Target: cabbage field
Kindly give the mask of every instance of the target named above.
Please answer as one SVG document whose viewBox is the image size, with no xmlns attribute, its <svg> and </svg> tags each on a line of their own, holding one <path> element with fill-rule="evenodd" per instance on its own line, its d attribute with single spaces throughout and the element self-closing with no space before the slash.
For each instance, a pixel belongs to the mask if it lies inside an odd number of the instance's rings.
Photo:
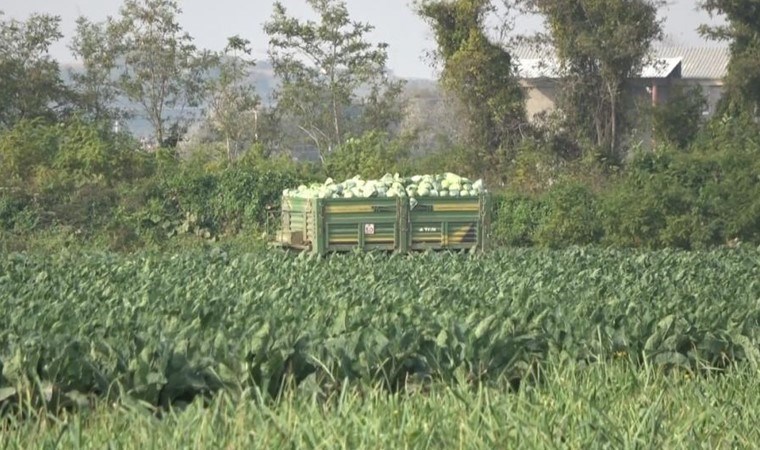
<svg viewBox="0 0 760 450">
<path fill-rule="evenodd" d="M 341 438 L 325 446 L 352 446 L 347 432 L 372 417 L 388 426 L 433 424 L 441 408 L 451 412 L 439 441 L 413 438 L 422 447 L 454 446 L 465 432 L 483 449 L 519 438 L 519 433 L 485 437 L 479 433 L 500 429 L 500 420 L 513 422 L 526 414 L 567 419 L 565 436 L 523 435 L 537 446 L 592 442 L 594 426 L 615 425 L 622 449 L 634 431 L 664 439 L 671 431 L 635 427 L 657 425 L 649 422 L 703 423 L 703 431 L 683 438 L 713 437 L 711 426 L 751 424 L 760 414 L 758 382 L 760 355 L 760 250 L 746 249 L 699 252 L 644 252 L 592 249 L 550 251 L 513 249 L 478 255 L 436 253 L 412 255 L 356 254 L 319 258 L 275 252 L 240 254 L 201 250 L 172 255 L 7 255 L 0 263 L 0 423 L 39 409 L 83 420 L 77 413 L 101 404 L 124 404 L 126 409 L 78 427 L 122 427 L 131 420 L 143 424 L 143 410 L 157 412 L 185 408 L 197 415 L 211 407 L 223 428 L 236 420 L 257 428 L 274 443 L 288 444 L 278 423 L 298 431 L 303 446 L 312 447 L 307 438 L 323 439 L 331 429 Z M 29 422 L 20 422 L 13 429 L 20 449 L 32 442 Z M 186 417 L 171 415 L 174 424 L 201 433 Z M 732 418 L 725 394 L 741 407 L 741 417 Z M 535 422 L 528 430 L 551 430 L 561 424 Z M 627 405 L 631 407 L 599 416 L 611 404 Z M 740 448 L 746 432 L 730 441 Z M 681 410 L 667 402 L 683 402 L 690 410 Z M 657 396 L 659 416 L 650 417 Z M 332 408 L 345 409 L 341 416 L 331 416 Z M 379 441 L 354 443 L 380 447 Z M 729 445 L 719 440 L 711 448 Z"/>
</svg>

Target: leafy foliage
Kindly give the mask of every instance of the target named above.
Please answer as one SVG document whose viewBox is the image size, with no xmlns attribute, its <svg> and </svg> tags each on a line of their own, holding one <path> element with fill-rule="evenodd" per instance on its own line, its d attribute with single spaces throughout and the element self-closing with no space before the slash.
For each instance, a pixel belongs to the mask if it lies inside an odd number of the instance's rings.
<svg viewBox="0 0 760 450">
<path fill-rule="evenodd" d="M 724 15 L 728 22 L 725 26 L 709 27 L 704 25 L 699 28 L 702 33 L 715 39 L 730 41 L 731 58 L 729 63 L 726 81 L 728 89 L 728 102 L 723 104 L 735 112 L 742 111 L 753 115 L 757 117 L 760 112 L 760 4 L 757 0 L 701 0 L 700 5 L 712 14 L 717 13 Z"/>
<path fill-rule="evenodd" d="M 702 115 L 707 103 L 700 87 L 696 86 L 689 89 L 682 85 L 676 83 L 669 91 L 667 101 L 663 104 L 656 106 L 652 114 L 655 139 L 660 142 L 674 145 L 685 150 L 699 133 L 703 120 Z"/>
<path fill-rule="evenodd" d="M 607 209 L 605 216 L 607 237 L 615 245 L 640 245 L 648 247 L 674 246 L 684 248 L 700 248 L 729 244 L 735 241 L 746 242 L 758 242 L 757 227 L 760 223 L 760 207 L 757 201 L 760 184 L 758 176 L 758 129 L 750 117 L 742 119 L 716 119 L 697 138 L 690 153 L 661 149 L 658 154 L 638 154 L 620 183 L 611 191 L 604 203 Z"/>
<path fill-rule="evenodd" d="M 496 244 L 519 247 L 529 247 L 536 245 L 536 231 L 546 221 L 547 209 L 543 201 L 530 196 L 513 193 L 509 193 L 502 196 L 497 196 L 492 227 L 493 231 L 493 238 Z"/>
<path fill-rule="evenodd" d="M 575 183 L 563 183 L 551 190 L 546 197 L 545 203 L 547 211 L 547 215 L 541 225 L 536 231 L 536 241 L 541 245 L 554 248 L 578 245 L 596 244 L 604 234 L 600 220 L 601 216 L 597 198 L 586 186 Z"/>
<path fill-rule="evenodd" d="M 745 115 L 734 118 L 716 118 L 708 123 L 686 149 L 661 144 L 655 151 L 641 151 L 634 154 L 624 171 L 616 175 L 607 175 L 603 185 L 596 185 L 593 177 L 585 178 L 590 171 L 585 165 L 569 166 L 561 170 L 547 170 L 545 161 L 520 158 L 511 178 L 515 184 L 502 198 L 494 218 L 494 239 L 502 244 L 559 247 L 574 245 L 600 244 L 623 247 L 703 249 L 742 243 L 760 244 L 760 207 L 757 200 L 760 196 L 760 183 L 758 161 L 760 130 L 752 117 Z M 545 181 L 539 189 L 528 189 L 536 182 L 531 180 Z M 581 175 L 572 170 L 584 170 Z"/>
<path fill-rule="evenodd" d="M 205 76 L 209 70 L 210 59 L 207 53 L 198 51 L 191 36 L 182 29 L 177 20 L 181 10 L 175 0 L 126 0 L 121 7 L 119 17 L 108 20 L 108 32 L 117 42 L 115 55 L 118 59 L 119 87 L 127 98 L 140 104 L 153 129 L 158 145 L 172 147 L 179 137 L 175 132 L 184 125 L 183 118 L 176 119 L 171 125 L 167 109 L 183 110 L 186 106 L 196 106 L 205 93 Z M 170 135 L 171 129 L 175 130 L 174 135 Z"/>
<path fill-rule="evenodd" d="M 336 391 L 344 381 L 396 391 L 435 380 L 447 384 L 478 384 L 507 383 L 516 389 L 537 381 L 543 364 L 550 359 L 584 365 L 626 354 L 634 364 L 646 362 L 663 370 L 693 373 L 724 371 L 737 364 L 757 368 L 760 361 L 757 300 L 760 295 L 757 250 L 692 253 L 669 252 L 647 253 L 573 249 L 562 252 L 522 251 L 497 252 L 483 257 L 434 253 L 415 257 L 366 255 L 336 256 L 322 260 L 280 253 L 229 255 L 219 250 L 171 255 L 144 255 L 126 258 L 109 255 L 10 256 L 0 261 L 0 306 L 13 316 L 0 331 L 0 389 L 24 392 L 38 382 L 60 393 L 62 399 L 83 395 L 133 398 L 161 407 L 222 391 L 235 396 L 252 387 L 274 396 L 292 388 L 318 395 Z M 0 410 L 16 397 L 0 399 Z"/>
<path fill-rule="evenodd" d="M 454 2 L 446 1 L 425 1 L 418 4 L 417 13 L 431 24 L 437 44 L 436 55 L 443 66 L 441 81 L 444 88 L 454 93 L 461 103 L 468 124 L 469 136 L 465 145 L 473 150 L 469 157 L 467 171 L 495 183 L 504 169 L 511 155 L 509 150 L 522 137 L 521 128 L 526 126 L 523 94 L 516 77 L 515 70 L 510 53 L 488 39 L 486 32 L 486 19 L 493 6 L 489 0 L 459 0 Z"/>
<path fill-rule="evenodd" d="M 84 182 L 97 180 L 109 184 L 140 173 L 140 155 L 134 151 L 134 144 L 128 136 L 112 133 L 96 125 L 75 117 L 68 120 L 57 125 L 48 125 L 40 119 L 20 122 L 12 129 L 0 135 L 0 160 L 3 164 L 0 173 L 3 177 L 0 186 L 24 186 L 29 192 L 54 191 Z"/>
<path fill-rule="evenodd" d="M 57 151 L 57 133 L 40 118 L 31 120 L 25 120 L 18 123 L 11 129 L 0 135 L 0 171 L 2 171 L 2 180 L 5 185 L 32 181 L 38 170 L 43 167 L 50 167 Z"/>
<path fill-rule="evenodd" d="M 211 169 L 186 162 L 179 163 L 173 158 L 164 159 L 162 154 L 149 154 L 139 151 L 136 144 L 129 136 L 112 133 L 103 128 L 79 119 L 73 119 L 59 125 L 48 125 L 39 120 L 21 122 L 0 137 L 0 229 L 14 233 L 7 240 L 26 242 L 30 235 L 44 236 L 46 232 L 56 230 L 62 234 L 73 233 L 77 241 L 95 239 L 104 247 L 129 250 L 140 245 L 164 245 L 173 237 L 189 235 L 206 239 L 239 234 L 244 230 L 262 229 L 273 220 L 269 212 L 277 208 L 282 190 L 308 180 L 309 172 L 292 163 L 286 164 L 275 159 L 245 157 L 235 165 Z M 122 246 L 121 235 L 131 243 Z"/>
<path fill-rule="evenodd" d="M 295 121 L 296 126 L 319 151 L 323 159 L 350 136 L 358 136 L 369 130 L 388 131 L 387 127 L 398 119 L 397 101 L 401 91 L 401 82 L 390 80 L 387 71 L 387 43 L 371 44 L 366 37 L 374 28 L 369 24 L 352 21 L 344 0 L 306 0 L 309 6 L 318 17 L 318 21 L 302 21 L 290 16 L 281 2 L 275 2 L 273 15 L 263 28 L 269 37 L 269 52 L 275 74 L 281 78 L 281 84 L 275 95 L 279 109 Z"/>
<path fill-rule="evenodd" d="M 95 122 L 108 122 L 126 118 L 128 114 L 116 105 L 121 93 L 114 77 L 114 72 L 117 66 L 118 44 L 117 38 L 105 24 L 92 22 L 85 17 L 77 18 L 76 33 L 71 42 L 70 48 L 75 58 L 79 60 L 83 66 L 83 71 L 71 71 L 71 76 L 79 113 L 84 117 Z"/>
<path fill-rule="evenodd" d="M 168 237 L 187 234 L 210 238 L 263 228 L 268 220 L 275 221 L 268 213 L 277 209 L 283 189 L 301 181 L 295 174 L 284 171 L 259 170 L 242 167 L 234 167 L 217 172 L 206 172 L 180 169 L 167 174 L 157 180 L 151 180 L 128 193 L 124 201 L 122 212 L 125 216 L 124 220 L 155 243 L 160 243 Z"/>
<path fill-rule="evenodd" d="M 332 178 L 339 180 L 347 179 L 359 174 L 366 179 L 378 178 L 387 173 L 403 172 L 401 164 L 406 155 L 401 140 L 391 140 L 387 133 L 370 132 L 358 138 L 350 138 L 327 157 L 325 161 L 325 172 Z"/>
<path fill-rule="evenodd" d="M 18 121 L 38 119 L 52 120 L 59 116 L 69 101 L 69 93 L 62 80 L 58 63 L 49 54 L 49 48 L 63 36 L 60 30 L 60 17 L 44 14 L 32 14 L 25 23 L 15 20 L 0 20 L 0 129 L 12 128 Z"/>
<path fill-rule="evenodd" d="M 224 52 L 216 57 L 219 73 L 218 77 L 211 82 L 209 87 L 210 95 L 211 122 L 213 126 L 221 135 L 224 140 L 228 160 L 233 161 L 237 158 L 245 142 L 254 142 L 258 140 L 258 110 L 260 99 L 252 87 L 246 81 L 250 73 L 250 68 L 256 63 L 246 58 L 251 55 L 250 42 L 237 36 L 228 39 Z"/>
</svg>

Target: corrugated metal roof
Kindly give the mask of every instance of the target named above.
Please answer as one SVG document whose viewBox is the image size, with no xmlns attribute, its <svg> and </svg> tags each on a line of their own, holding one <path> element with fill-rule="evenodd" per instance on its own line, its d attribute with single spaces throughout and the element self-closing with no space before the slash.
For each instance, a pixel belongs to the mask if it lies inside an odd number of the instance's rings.
<svg viewBox="0 0 760 450">
<path fill-rule="evenodd" d="M 673 57 L 678 57 L 682 58 L 682 78 L 699 79 L 721 79 L 726 76 L 728 64 L 730 59 L 730 53 L 728 47 L 697 47 L 675 46 L 660 46 L 654 48 L 654 54 L 660 57 L 668 58 Z"/>
<path fill-rule="evenodd" d="M 525 79 L 552 78 L 558 78 L 560 74 L 559 68 L 553 59 L 542 59 L 536 58 L 526 59 L 520 58 L 516 60 L 517 68 L 518 77 Z"/>
<path fill-rule="evenodd" d="M 519 45 L 521 46 L 516 46 L 510 50 L 512 57 L 519 60 L 541 59 L 547 57 L 554 57 L 553 52 L 543 52 L 538 50 L 534 47 L 529 45 Z"/>
<path fill-rule="evenodd" d="M 551 79 L 560 77 L 561 72 L 558 65 L 554 59 L 550 58 L 516 58 L 517 72 L 519 77 L 523 79 L 536 79 L 547 78 Z M 667 78 L 673 74 L 679 67 L 681 63 L 681 58 L 661 58 L 642 68 L 641 78 Z"/>
<path fill-rule="evenodd" d="M 653 56 L 660 59 L 663 63 L 649 65 L 644 68 L 642 74 L 643 78 L 660 78 L 669 75 L 676 67 L 678 61 L 681 65 L 681 77 L 685 79 L 721 79 L 725 77 L 730 56 L 728 47 L 696 47 L 674 46 L 658 46 L 653 48 Z M 512 51 L 512 55 L 518 65 L 520 76 L 524 78 L 556 78 L 559 72 L 552 54 L 545 51 L 540 51 L 532 46 L 517 46 Z"/>
<path fill-rule="evenodd" d="M 647 65 L 642 68 L 641 77 L 646 79 L 657 78 L 668 78 L 682 63 L 682 58 L 678 57 L 673 58 L 660 58 Z"/>
</svg>

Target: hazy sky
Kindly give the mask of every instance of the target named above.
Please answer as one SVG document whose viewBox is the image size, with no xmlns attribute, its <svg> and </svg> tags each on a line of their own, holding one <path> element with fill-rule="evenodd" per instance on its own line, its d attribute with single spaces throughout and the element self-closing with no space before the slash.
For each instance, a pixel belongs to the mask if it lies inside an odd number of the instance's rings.
<svg viewBox="0 0 760 450">
<path fill-rule="evenodd" d="M 426 52 L 434 47 L 428 27 L 412 11 L 410 7 L 412 0 L 346 0 L 352 19 L 371 23 L 376 28 L 371 37 L 374 41 L 383 41 L 389 44 L 389 66 L 395 74 L 405 77 L 433 78 L 434 74 L 425 57 Z M 227 36 L 239 34 L 251 41 L 258 59 L 265 59 L 267 42 L 261 26 L 270 17 L 272 10 L 272 0 L 179 0 L 183 13 L 179 22 L 195 38 L 197 46 L 219 51 L 224 45 Z M 53 50 L 54 55 L 60 62 L 72 62 L 67 46 L 77 18 L 81 14 L 93 20 L 103 20 L 109 15 L 116 15 L 122 0 L 2 0 L 0 8 L 8 17 L 24 20 L 31 12 L 43 12 L 61 16 L 63 31 L 66 37 Z M 709 15 L 696 9 L 695 0 L 673 0 L 661 13 L 667 18 L 666 31 L 672 43 L 691 45 L 718 45 L 701 39 L 696 30 L 700 23 L 710 22 Z M 290 13 L 303 18 L 308 17 L 309 10 L 304 0 L 281 0 Z M 518 31 L 534 30 L 542 24 L 532 18 L 517 21 Z"/>
</svg>

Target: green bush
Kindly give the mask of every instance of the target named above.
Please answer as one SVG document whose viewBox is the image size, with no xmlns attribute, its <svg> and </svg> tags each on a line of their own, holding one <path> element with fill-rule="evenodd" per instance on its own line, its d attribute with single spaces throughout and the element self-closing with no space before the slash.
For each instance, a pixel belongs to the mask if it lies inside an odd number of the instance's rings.
<svg viewBox="0 0 760 450">
<path fill-rule="evenodd" d="M 51 167 L 58 149 L 59 133 L 54 126 L 47 125 L 43 120 L 22 120 L 11 129 L 0 134 L 0 186 L 21 185 L 28 189 L 35 189 L 36 176 L 41 170 Z"/>
<path fill-rule="evenodd" d="M 553 187 L 546 195 L 544 201 L 546 212 L 545 218 L 535 232 L 535 242 L 539 245 L 552 248 L 558 248 L 576 245 L 588 245 L 598 243 L 603 236 L 603 229 L 601 221 L 601 213 L 597 198 L 587 186 L 578 183 L 566 182 Z"/>
<path fill-rule="evenodd" d="M 77 233 L 89 236 L 111 223 L 119 201 L 119 195 L 116 189 L 99 181 L 95 181 L 85 184 L 81 184 L 56 200 L 48 199 L 46 209 L 51 215 L 52 224 L 72 227 Z"/>
<path fill-rule="evenodd" d="M 325 171 L 328 176 L 336 180 L 343 180 L 358 175 L 368 179 L 379 178 L 388 173 L 402 172 L 400 163 L 402 159 L 408 156 L 402 142 L 390 138 L 387 133 L 382 133 L 373 131 L 356 138 L 352 138 L 348 140 L 325 157 Z"/>
<path fill-rule="evenodd" d="M 263 229 L 269 218 L 279 207 L 281 194 L 284 189 L 292 187 L 304 182 L 291 173 L 234 166 L 214 172 L 179 170 L 162 178 L 147 181 L 139 186 L 125 189 L 121 213 L 132 226 L 152 242 L 179 235 L 192 234 L 205 238 L 233 235 L 240 232 Z"/>
<path fill-rule="evenodd" d="M 654 135 L 658 141 L 674 145 L 682 149 L 686 149 L 697 135 L 702 124 L 702 113 L 707 103 L 702 88 L 698 86 L 688 87 L 677 84 L 672 86 L 666 102 L 653 108 L 652 116 Z"/>
<path fill-rule="evenodd" d="M 531 246 L 535 245 L 553 248 L 558 248 L 576 245 L 586 245 L 599 243 L 603 237 L 602 210 L 596 195 L 585 185 L 569 181 L 555 185 L 541 196 L 533 196 L 511 192 L 496 196 L 492 226 L 494 242 L 498 245 L 517 246 Z"/>
<path fill-rule="evenodd" d="M 659 148 L 655 153 L 642 153 L 635 156 L 622 177 L 603 198 L 606 240 L 609 245 L 656 248 L 673 247 L 688 249 L 712 248 L 736 240 L 755 243 L 760 242 L 760 140 L 760 131 L 754 121 L 738 118 L 726 120 L 715 119 L 696 139 L 695 144 L 686 152 L 666 147 Z"/>
<path fill-rule="evenodd" d="M 33 207 L 31 198 L 22 192 L 12 191 L 7 188 L 0 191 L 0 230 L 7 231 L 31 231 L 36 227 L 39 219 L 37 213 Z"/>
<path fill-rule="evenodd" d="M 730 118 L 716 118 L 702 132 L 693 147 L 694 158 L 702 164 L 709 164 L 711 169 L 699 191 L 700 202 L 709 207 L 717 227 L 720 226 L 722 242 L 737 239 L 747 242 L 760 243 L 760 126 L 754 118 L 746 116 L 739 116 Z M 694 163 L 688 160 L 689 165 Z"/>
<path fill-rule="evenodd" d="M 494 213 L 492 223 L 492 229 L 494 244 L 501 245 L 526 247 L 535 245 L 535 235 L 536 231 L 546 218 L 547 208 L 543 202 L 530 196 L 510 192 L 505 194 L 494 196 Z"/>
<path fill-rule="evenodd" d="M 479 179 L 475 150 L 449 145 L 447 150 L 412 160 L 408 158 L 404 138 L 391 138 L 385 133 L 371 132 L 349 141 L 326 156 L 325 166 L 295 162 L 286 156 L 273 156 L 258 143 L 235 162 L 216 158 L 213 144 L 199 147 L 182 159 L 176 149 L 161 149 L 151 153 L 140 151 L 130 135 L 111 133 L 105 125 L 72 118 L 56 125 L 34 120 L 20 122 L 13 128 L 0 132 L 0 232 L 3 248 L 34 247 L 35 236 L 40 238 L 39 249 L 59 245 L 92 245 L 127 251 L 149 245 L 164 248 L 225 238 L 254 245 L 266 225 L 276 226 L 276 215 L 282 190 L 329 177 L 342 180 L 358 174 L 371 179 L 387 173 L 437 173 L 449 171 Z M 636 153 L 620 173 L 604 169 L 584 152 L 549 134 L 526 139 L 519 146 L 504 151 L 505 167 L 489 167 L 486 181 L 492 190 L 508 189 L 494 198 L 493 239 L 495 245 L 559 247 L 600 243 L 620 247 L 704 249 L 736 242 L 760 243 L 760 126 L 753 118 L 739 115 L 713 118 L 695 135 L 693 125 L 683 137 L 681 127 L 668 123 L 666 142 L 656 150 Z"/>
<path fill-rule="evenodd" d="M 115 134 L 107 130 L 102 124 L 84 122 L 76 117 L 58 125 L 50 125 L 39 120 L 23 121 L 0 136 L 0 174 L 2 178 L 0 185 L 16 185 L 35 192 L 60 192 L 98 181 L 109 185 L 122 180 L 151 175 L 153 169 L 151 159 L 136 151 L 136 145 L 132 138 L 124 134 Z"/>
<path fill-rule="evenodd" d="M 406 173 L 421 174 L 430 174 L 452 172 L 475 179 L 481 177 L 476 169 L 472 167 L 472 161 L 473 157 L 472 152 L 462 146 L 447 144 L 444 148 L 421 156 L 412 157 L 405 163 Z"/>
<path fill-rule="evenodd" d="M 537 195 L 542 195 L 552 189 L 553 185 L 568 168 L 570 155 L 562 155 L 558 149 L 548 136 L 541 136 L 540 138 L 530 137 L 523 140 L 520 147 L 516 149 L 511 157 L 511 164 L 503 169 L 507 175 L 503 181 L 512 190 Z"/>
<path fill-rule="evenodd" d="M 656 248 L 662 246 L 661 235 L 667 224 L 667 217 L 674 208 L 680 208 L 683 204 L 684 191 L 671 177 L 669 171 L 674 155 L 668 151 L 660 153 L 640 153 L 634 156 L 625 173 L 602 197 L 602 221 L 605 235 L 604 242 L 610 246 Z"/>
</svg>

